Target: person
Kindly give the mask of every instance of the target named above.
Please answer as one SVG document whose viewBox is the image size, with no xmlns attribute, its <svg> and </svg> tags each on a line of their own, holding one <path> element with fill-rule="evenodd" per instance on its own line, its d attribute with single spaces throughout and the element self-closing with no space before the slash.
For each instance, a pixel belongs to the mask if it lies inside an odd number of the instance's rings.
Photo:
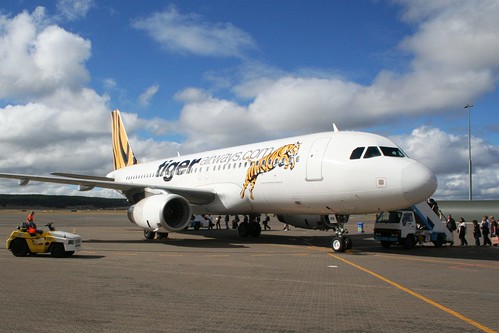
<svg viewBox="0 0 499 333">
<path fill-rule="evenodd" d="M 221 229 L 221 222 L 220 224 L 221 220 L 221 215 L 218 215 L 216 218 L 216 229 Z"/>
<path fill-rule="evenodd" d="M 435 213 L 438 216 L 442 216 L 440 215 L 439 214 L 439 208 L 437 203 L 433 198 L 429 198 L 429 200 L 427 202 L 430 207 Z"/>
<path fill-rule="evenodd" d="M 266 215 L 265 213 L 265 216 L 263 220 L 264 230 L 268 230 L 266 229 L 270 230 L 271 229 L 269 225 L 268 227 L 269 220 L 270 222 L 270 218 L 267 213 Z"/>
<path fill-rule="evenodd" d="M 25 226 L 27 230 L 28 233 L 33 236 L 37 234 L 41 234 L 42 232 L 41 230 L 37 230 L 37 227 L 34 221 L 34 217 L 35 213 L 36 212 L 32 211 L 28 215 L 26 219 L 26 223 Z"/>
<path fill-rule="evenodd" d="M 473 223 L 473 235 L 475 239 L 476 246 L 480 246 L 480 239 L 481 235 L 480 226 L 477 221 L 476 219 L 472 221 Z"/>
<path fill-rule="evenodd" d="M 483 216 L 481 221 L 480 226 L 482 232 L 483 238 L 483 246 L 490 245 L 492 245 L 490 238 L 489 239 L 490 229 L 489 222 L 487 216 Z"/>
<path fill-rule="evenodd" d="M 466 238 L 466 224 L 464 220 L 464 218 L 460 217 L 459 222 L 460 222 L 458 226 L 458 235 L 461 242 L 461 246 L 467 246 L 468 244 Z"/>
<path fill-rule="evenodd" d="M 491 236 L 499 236 L 498 222 L 495 220 L 494 216 L 489 216 L 490 228 Z"/>
<path fill-rule="evenodd" d="M 499 237 L 499 227 L 498 223 L 495 219 L 494 216 L 490 216 L 489 218 L 491 235 L 493 237 Z M 498 246 L 498 244 L 494 242 L 493 246 Z"/>
<path fill-rule="evenodd" d="M 205 214 L 203 215 L 204 219 L 208 222 L 208 230 L 212 230 L 213 228 L 213 224 L 214 226 L 212 218 L 210 215 Z"/>
<path fill-rule="evenodd" d="M 454 230 L 458 229 L 457 228 L 455 220 L 452 218 L 451 214 L 448 214 L 446 226 L 447 228 L 451 233 L 452 234 Z"/>
<path fill-rule="evenodd" d="M 232 221 L 232 229 L 238 229 L 238 225 L 240 221 L 239 217 L 238 215 L 234 215 L 234 219 Z"/>
<path fill-rule="evenodd" d="M 229 230 L 229 223 L 230 219 L 229 215 L 225 215 L 224 222 L 225 220 L 226 229 Z"/>
</svg>

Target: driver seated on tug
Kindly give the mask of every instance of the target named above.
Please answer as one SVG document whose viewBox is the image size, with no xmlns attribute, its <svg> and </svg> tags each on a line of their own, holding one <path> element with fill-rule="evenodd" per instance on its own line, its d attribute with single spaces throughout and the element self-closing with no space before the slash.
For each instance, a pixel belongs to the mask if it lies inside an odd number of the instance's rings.
<svg viewBox="0 0 499 333">
<path fill-rule="evenodd" d="M 34 216 L 35 212 L 33 211 L 31 211 L 26 220 L 27 221 L 23 223 L 22 228 L 27 230 L 28 233 L 32 236 L 34 236 L 42 234 L 44 232 L 41 230 L 37 230 L 37 227 L 35 223 L 34 222 Z"/>
</svg>

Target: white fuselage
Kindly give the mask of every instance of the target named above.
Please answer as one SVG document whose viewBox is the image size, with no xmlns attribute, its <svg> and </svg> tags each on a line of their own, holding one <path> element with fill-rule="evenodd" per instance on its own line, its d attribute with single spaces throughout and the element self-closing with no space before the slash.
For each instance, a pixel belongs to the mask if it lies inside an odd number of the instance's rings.
<svg viewBox="0 0 499 333">
<path fill-rule="evenodd" d="M 108 176 L 119 182 L 147 184 L 151 189 L 161 186 L 201 189 L 212 191 L 216 194 L 214 202 L 200 206 L 193 205 L 193 211 L 198 213 L 223 214 L 237 213 L 242 214 L 271 212 L 278 214 L 353 214 L 372 213 L 404 208 L 423 201 L 432 195 L 437 186 L 436 178 L 430 170 L 416 161 L 404 156 L 400 149 L 389 139 L 374 134 L 344 131 L 320 133 L 233 147 L 138 164 L 113 171 Z M 250 164 L 258 161 L 258 166 Z"/>
</svg>

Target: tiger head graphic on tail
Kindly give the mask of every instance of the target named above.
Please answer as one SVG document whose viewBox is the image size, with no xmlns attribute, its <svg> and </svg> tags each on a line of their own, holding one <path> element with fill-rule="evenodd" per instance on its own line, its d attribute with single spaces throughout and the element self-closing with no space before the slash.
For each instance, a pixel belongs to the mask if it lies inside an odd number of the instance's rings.
<svg viewBox="0 0 499 333">
<path fill-rule="evenodd" d="M 250 161 L 250 165 L 247 171 L 245 181 L 239 197 L 244 198 L 246 189 L 250 186 L 249 190 L 251 199 L 254 200 L 253 191 L 257 178 L 260 174 L 268 172 L 277 167 L 283 167 L 290 170 L 294 168 L 296 162 L 295 160 L 300 148 L 300 142 L 289 144 L 281 147 L 269 154 L 256 161 Z"/>
</svg>

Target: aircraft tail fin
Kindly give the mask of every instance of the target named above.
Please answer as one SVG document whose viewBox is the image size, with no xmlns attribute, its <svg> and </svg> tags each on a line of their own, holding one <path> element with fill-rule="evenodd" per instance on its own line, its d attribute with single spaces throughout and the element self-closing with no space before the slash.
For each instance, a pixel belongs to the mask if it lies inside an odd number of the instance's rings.
<svg viewBox="0 0 499 333">
<path fill-rule="evenodd" d="M 128 139 L 120 114 L 119 110 L 117 109 L 111 112 L 112 137 L 113 153 L 114 170 L 116 170 L 128 166 L 133 165 L 139 163 L 136 159 Z"/>
</svg>

